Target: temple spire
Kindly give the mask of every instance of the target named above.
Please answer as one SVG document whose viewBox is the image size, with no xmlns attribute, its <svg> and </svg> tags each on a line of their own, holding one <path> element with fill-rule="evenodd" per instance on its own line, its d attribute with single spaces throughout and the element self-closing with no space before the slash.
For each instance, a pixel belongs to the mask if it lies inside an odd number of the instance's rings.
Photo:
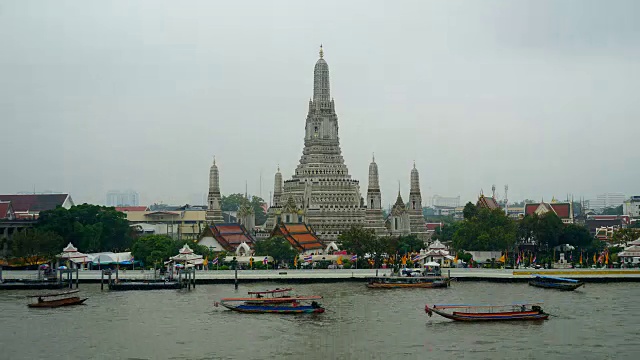
<svg viewBox="0 0 640 360">
<path fill-rule="evenodd" d="M 322 46 L 321 46 L 319 54 L 320 58 L 316 62 L 314 70 L 314 87 L 313 102 L 325 102 L 327 103 L 331 101 L 330 93 L 329 74 L 329 70 L 327 62 L 324 59 L 324 52 Z"/>
</svg>

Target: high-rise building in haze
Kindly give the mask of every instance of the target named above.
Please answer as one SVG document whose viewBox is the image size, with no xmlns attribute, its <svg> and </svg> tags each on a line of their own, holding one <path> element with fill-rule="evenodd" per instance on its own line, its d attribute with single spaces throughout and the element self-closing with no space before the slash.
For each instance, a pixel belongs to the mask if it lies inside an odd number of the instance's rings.
<svg viewBox="0 0 640 360">
<path fill-rule="evenodd" d="M 115 207 L 118 206 L 139 206 L 139 194 L 132 190 L 121 191 L 113 190 L 106 193 L 106 205 Z"/>
<path fill-rule="evenodd" d="M 597 195 L 595 199 L 588 200 L 587 208 L 596 211 L 600 211 L 606 208 L 610 208 L 617 207 L 623 204 L 626 199 L 624 194 L 620 193 L 605 193 Z"/>
</svg>

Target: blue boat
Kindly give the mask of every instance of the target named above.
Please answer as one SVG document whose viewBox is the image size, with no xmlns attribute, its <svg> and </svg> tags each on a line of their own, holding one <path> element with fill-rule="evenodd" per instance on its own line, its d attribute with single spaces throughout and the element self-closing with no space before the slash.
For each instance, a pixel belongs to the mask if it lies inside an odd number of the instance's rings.
<svg viewBox="0 0 640 360">
<path fill-rule="evenodd" d="M 535 278 L 529 281 L 529 285 L 537 287 L 553 289 L 568 291 L 572 291 L 584 285 L 583 282 L 578 280 L 551 276 L 537 275 Z"/>
</svg>

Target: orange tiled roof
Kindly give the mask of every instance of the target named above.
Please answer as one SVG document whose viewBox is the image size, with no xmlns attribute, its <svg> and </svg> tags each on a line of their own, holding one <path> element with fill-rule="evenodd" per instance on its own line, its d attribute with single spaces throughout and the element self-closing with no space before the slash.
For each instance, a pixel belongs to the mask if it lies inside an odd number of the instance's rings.
<svg viewBox="0 0 640 360">
<path fill-rule="evenodd" d="M 272 235 L 280 235 L 287 239 L 291 245 L 299 251 L 313 250 L 318 249 L 322 249 L 325 247 L 309 226 L 305 224 L 279 224 L 273 229 Z"/>
<path fill-rule="evenodd" d="M 209 227 L 214 237 L 226 251 L 234 251 L 243 241 L 252 248 L 255 241 L 252 235 L 241 224 L 231 223 L 225 224 L 214 224 Z"/>
</svg>

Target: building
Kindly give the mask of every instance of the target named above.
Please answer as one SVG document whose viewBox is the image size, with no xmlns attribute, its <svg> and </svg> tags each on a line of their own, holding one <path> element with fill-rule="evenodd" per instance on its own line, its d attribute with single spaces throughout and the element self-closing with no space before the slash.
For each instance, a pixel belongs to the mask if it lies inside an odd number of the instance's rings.
<svg viewBox="0 0 640 360">
<path fill-rule="evenodd" d="M 240 246 L 245 249 L 245 254 L 250 254 L 249 249 L 253 247 L 255 240 L 249 231 L 245 227 L 240 224 L 235 223 L 223 224 L 216 224 L 214 223 L 207 227 L 199 237 L 198 244 L 207 247 L 212 251 L 219 251 L 236 252 Z"/>
<path fill-rule="evenodd" d="M 23 195 L 0 195 L 0 201 L 5 202 L 10 202 L 14 212 L 16 219 L 37 219 L 41 211 L 52 210 L 59 206 L 69 210 L 74 204 L 69 194 L 25 194 Z"/>
<path fill-rule="evenodd" d="M 535 213 L 540 216 L 545 214 L 549 212 L 553 212 L 561 219 L 564 224 L 570 224 L 574 223 L 573 206 L 571 202 L 558 202 L 554 197 L 550 204 L 543 201 L 539 203 L 531 203 L 525 204 L 524 211 L 524 216 L 531 215 Z"/>
<path fill-rule="evenodd" d="M 432 200 L 431 206 L 436 207 L 440 207 L 455 208 L 460 206 L 460 196 L 454 197 L 446 197 L 438 195 L 434 195 L 431 200 Z"/>
<path fill-rule="evenodd" d="M 270 228 L 281 222 L 288 223 L 284 212 L 286 204 L 294 203 L 297 212 L 287 215 L 299 217 L 298 221 L 311 225 L 320 239 L 325 242 L 337 240 L 339 235 L 353 226 L 361 226 L 373 230 L 378 234 L 389 233 L 389 229 L 383 230 L 381 226 L 382 214 L 380 193 L 377 181 L 377 165 L 374 160 L 370 165 L 369 184 L 366 203 L 361 193 L 359 181 L 352 178 L 341 153 L 338 131 L 338 117 L 335 110 L 335 104 L 330 94 L 329 68 L 321 46 L 319 58 L 314 66 L 314 80 L 313 97 L 309 101 L 305 127 L 304 148 L 298 165 L 291 179 L 283 181 L 279 168 L 275 178 L 272 206 L 268 209 L 266 226 Z M 420 236 L 427 236 L 422 213 L 422 201 L 419 189 L 419 178 L 414 165 L 411 175 L 411 188 L 409 199 L 409 208 L 405 209 L 409 217 L 410 231 L 414 231 Z"/>
<path fill-rule="evenodd" d="M 490 210 L 499 209 L 500 207 L 495 197 L 496 196 L 488 197 L 485 196 L 481 193 L 477 201 L 476 206 L 479 208 L 486 208 Z"/>
<path fill-rule="evenodd" d="M 219 170 L 216 164 L 216 160 L 214 156 L 213 163 L 210 169 L 209 185 L 208 198 L 208 208 L 206 214 L 206 218 L 207 222 L 211 224 L 216 223 L 223 223 L 224 221 L 222 214 L 221 203 L 221 198 L 219 178 Z"/>
<path fill-rule="evenodd" d="M 410 214 L 407 210 L 406 206 L 401 196 L 400 189 L 398 191 L 396 203 L 393 206 L 387 220 L 387 226 L 390 231 L 390 236 L 405 236 L 411 234 L 411 229 Z M 425 230 L 426 232 L 426 225 Z"/>
<path fill-rule="evenodd" d="M 586 208 L 599 212 L 607 208 L 614 208 L 624 204 L 626 199 L 624 194 L 620 193 L 604 193 L 596 196 L 596 199 L 587 200 Z"/>
<path fill-rule="evenodd" d="M 111 207 L 128 206 L 139 206 L 139 194 L 132 190 L 121 191 L 113 190 L 106 193 L 106 205 Z"/>
<path fill-rule="evenodd" d="M 270 236 L 280 236 L 286 239 L 294 249 L 303 254 L 323 253 L 324 246 L 313 230 L 309 225 L 303 223 L 301 224 L 287 224 L 281 223 L 276 225 Z"/>
<path fill-rule="evenodd" d="M 585 225 L 591 234 L 598 236 L 602 234 L 608 234 L 612 235 L 614 230 L 624 228 L 630 225 L 630 217 L 626 215 L 587 215 L 585 222 Z"/>
<path fill-rule="evenodd" d="M 624 201 L 623 206 L 623 215 L 626 215 L 631 217 L 634 218 L 640 217 L 640 196 L 631 196 L 630 198 Z"/>
<path fill-rule="evenodd" d="M 138 211 L 133 210 L 125 211 L 126 217 L 132 227 L 140 234 L 154 234 L 167 235 L 178 240 L 193 240 L 197 239 L 202 231 L 207 227 L 206 218 L 206 212 L 203 210 L 187 210 L 168 211 L 170 210 L 150 211 L 146 210 Z"/>
</svg>

